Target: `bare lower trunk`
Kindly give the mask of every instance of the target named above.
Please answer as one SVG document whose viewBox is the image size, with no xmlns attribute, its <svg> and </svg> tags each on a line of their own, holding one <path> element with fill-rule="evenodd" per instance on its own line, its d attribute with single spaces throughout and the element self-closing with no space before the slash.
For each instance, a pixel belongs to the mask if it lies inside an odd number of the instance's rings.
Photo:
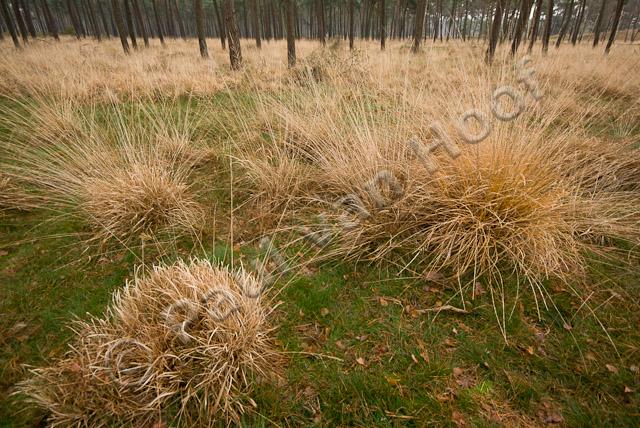
<svg viewBox="0 0 640 428">
<path fill-rule="evenodd" d="M 113 16 L 116 26 L 121 42 L 125 54 L 129 54 L 130 52 L 129 46 L 127 38 L 127 34 L 120 9 L 119 4 L 119 0 L 111 0 L 112 6 Z"/>
<path fill-rule="evenodd" d="M 232 0 L 224 0 L 224 8 L 225 24 L 227 31 L 227 36 L 229 48 L 230 61 L 231 69 L 236 70 L 240 68 L 242 64 L 242 57 L 237 24 L 235 16 L 234 1 Z"/>
<path fill-rule="evenodd" d="M 164 47 L 165 43 L 164 36 L 157 4 L 157 0 L 151 0 L 155 18 L 157 30 L 157 32 L 161 43 Z"/>
<path fill-rule="evenodd" d="M 622 11 L 624 4 L 624 0 L 618 0 L 617 3 L 613 21 L 611 28 L 611 31 L 609 39 L 605 49 L 605 53 L 608 54 L 613 43 L 614 43 Z"/>
<path fill-rule="evenodd" d="M 134 12 L 138 29 L 143 38 L 144 43 L 147 48 L 149 46 L 149 42 L 147 32 L 144 25 L 144 21 L 142 17 L 141 9 L 140 7 L 139 0 L 132 0 L 133 12 Z"/>
<path fill-rule="evenodd" d="M 42 0 L 42 7 L 49 34 L 56 40 L 59 41 L 59 36 L 56 22 L 52 14 L 48 4 L 46 0 Z"/>
<path fill-rule="evenodd" d="M 15 25 L 11 16 L 9 10 L 7 3 L 7 0 L 0 0 L 0 6 L 2 10 L 2 14 L 5 22 L 10 34 L 15 47 L 15 48 L 19 49 L 20 45 Z"/>
<path fill-rule="evenodd" d="M 538 30 L 542 7 L 542 0 L 536 0 L 536 5 L 531 31 L 530 38 L 530 42 L 528 48 L 528 53 L 531 53 L 534 44 L 537 38 Z"/>
<path fill-rule="evenodd" d="M 196 23 L 199 45 L 200 54 L 202 58 L 208 58 L 209 56 L 206 41 L 205 28 L 204 15 L 203 0 L 196 0 L 194 5 L 195 9 Z"/>
<path fill-rule="evenodd" d="M 295 36 L 294 14 L 294 10 L 292 4 L 292 0 L 285 0 L 286 17 L 287 47 L 287 51 L 288 67 L 294 67 L 296 63 Z"/>
<path fill-rule="evenodd" d="M 257 0 L 250 0 L 251 4 L 251 17 L 252 29 L 256 43 L 256 47 L 261 50 L 261 37 L 259 23 L 259 12 L 257 4 Z"/>
<path fill-rule="evenodd" d="M 418 53 L 420 49 L 420 45 L 422 38 L 425 10 L 426 0 L 418 0 L 414 28 L 414 39 L 412 49 L 413 53 Z"/>
<path fill-rule="evenodd" d="M 487 63 L 491 64 L 493 60 L 500 32 L 501 27 L 501 23 L 503 11 L 502 9 L 503 5 L 503 0 L 497 0 L 497 3 L 492 24 L 491 29 L 489 40 L 489 45 L 487 49 L 485 59 Z"/>
<path fill-rule="evenodd" d="M 600 38 L 600 34 L 602 22 L 606 6 L 606 1 L 608 0 L 602 0 L 602 1 L 599 12 L 598 17 L 597 17 L 594 29 L 594 34 L 593 47 L 596 47 L 598 45 Z"/>
<path fill-rule="evenodd" d="M 355 4 L 355 0 L 349 0 L 349 24 L 348 22 L 349 30 L 348 28 L 349 36 L 349 46 L 352 51 L 354 47 L 354 22 Z"/>
</svg>

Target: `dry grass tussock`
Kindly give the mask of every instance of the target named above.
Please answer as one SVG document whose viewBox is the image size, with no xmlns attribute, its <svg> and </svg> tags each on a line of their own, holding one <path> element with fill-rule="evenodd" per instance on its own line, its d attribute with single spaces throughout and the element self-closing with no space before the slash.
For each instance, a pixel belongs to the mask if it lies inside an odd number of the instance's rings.
<svg viewBox="0 0 640 428">
<path fill-rule="evenodd" d="M 76 338 L 66 355 L 48 367 L 33 369 L 31 378 L 20 385 L 19 393 L 27 394 L 32 402 L 50 412 L 48 422 L 53 426 L 142 426 L 169 415 L 174 415 L 179 426 L 211 426 L 217 421 L 238 422 L 240 416 L 255 404 L 250 397 L 251 388 L 258 382 L 277 379 L 282 356 L 274 346 L 269 318 L 274 308 L 266 296 L 260 294 L 262 286 L 253 276 L 241 270 L 233 272 L 200 260 L 168 266 L 156 267 L 146 276 L 139 275 L 114 295 L 113 302 L 103 318 L 74 323 Z"/>
<path fill-rule="evenodd" d="M 631 139 L 613 140 L 592 134 L 585 122 L 606 105 L 579 104 L 583 81 L 573 82 L 536 75 L 545 96 L 538 104 L 517 81 L 517 66 L 505 56 L 495 67 L 486 68 L 472 50 L 459 51 L 458 57 L 429 67 L 421 73 L 429 82 L 420 85 L 406 80 L 400 86 L 381 80 L 375 85 L 365 76 L 360 85 L 334 74 L 330 84 L 315 82 L 289 95 L 263 96 L 254 114 L 235 114 L 240 118 L 238 144 L 244 183 L 253 190 L 254 204 L 279 209 L 292 221 L 299 221 L 332 238 L 324 256 L 396 262 L 402 269 L 450 272 L 464 286 L 484 277 L 499 302 L 505 276 L 515 275 L 531 288 L 538 301 L 546 303 L 545 279 L 556 278 L 569 286 L 582 272 L 590 252 L 608 256 L 613 253 L 594 244 L 604 237 L 638 242 L 640 235 L 640 209 L 638 205 L 638 152 Z M 432 154 L 439 168 L 435 173 L 429 172 L 407 144 L 414 137 L 426 147 L 436 136 L 429 126 L 437 121 L 460 149 L 461 155 L 453 160 L 442 146 Z M 510 84 L 524 95 L 525 107 L 521 115 L 511 122 L 498 121 L 491 113 L 491 95 L 497 87 Z M 464 143 L 456 125 L 461 114 L 473 107 L 485 113 L 492 127 L 489 138 L 477 144 Z M 531 65 L 560 73 L 565 60 L 560 56 L 549 57 Z M 368 190 L 377 176 L 381 197 Z M 472 119 L 468 125 L 473 133 L 479 133 L 480 127 Z M 351 199 L 337 208 L 335 203 L 349 194 Z M 503 100 L 503 109 L 513 110 L 513 103 Z M 636 80 L 623 89 L 633 91 Z M 362 201 L 361 208 L 353 208 L 356 199 Z M 253 130 L 269 133 L 266 139 Z M 393 174 L 397 183 L 384 177 Z M 320 221 L 309 214 L 320 214 Z"/>
<path fill-rule="evenodd" d="M 201 159 L 204 152 L 198 148 L 196 139 L 197 119 L 189 110 L 176 114 L 162 108 L 143 105 L 112 105 L 88 108 L 69 101 L 39 101 L 22 103 L 21 108 L 7 108 L 2 120 L 11 131 L 1 146 L 3 151 L 3 168 L 8 177 L 18 180 L 28 191 L 37 206 L 82 219 L 90 228 L 88 239 L 94 243 L 116 242 L 126 245 L 138 244 L 141 237 L 158 243 L 186 235 L 196 236 L 203 222 L 204 212 L 197 199 L 197 193 L 191 180 L 192 169 Z"/>
</svg>

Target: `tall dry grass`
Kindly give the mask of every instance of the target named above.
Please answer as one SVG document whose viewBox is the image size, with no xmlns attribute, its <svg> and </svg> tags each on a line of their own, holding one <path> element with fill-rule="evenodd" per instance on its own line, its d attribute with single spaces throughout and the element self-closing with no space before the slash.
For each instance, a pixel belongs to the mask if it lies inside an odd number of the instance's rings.
<svg viewBox="0 0 640 428">
<path fill-rule="evenodd" d="M 480 280 L 488 282 L 502 326 L 507 310 L 504 305 L 506 277 L 529 288 L 541 308 L 549 304 L 545 283 L 551 278 L 571 289 L 579 279 L 593 254 L 609 258 L 617 253 L 614 248 L 603 248 L 601 243 L 622 240 L 637 244 L 640 236 L 640 209 L 636 203 L 638 184 L 638 149 L 634 144 L 635 114 L 622 115 L 618 124 L 623 131 L 617 139 L 592 127 L 593 120 L 619 108 L 620 98 L 606 100 L 612 85 L 631 98 L 638 93 L 638 79 L 628 78 L 628 72 L 637 65 L 637 59 L 620 56 L 605 60 L 582 48 L 578 50 L 589 59 L 573 64 L 574 55 L 563 56 L 566 50 L 544 57 L 534 57 L 532 64 L 544 96 L 538 103 L 518 81 L 517 63 L 504 53 L 492 68 L 486 67 L 474 48 L 458 47 L 451 56 L 451 48 L 428 48 L 425 57 L 406 57 L 404 62 L 386 63 L 399 53 L 382 54 L 382 59 L 363 56 L 364 67 L 356 67 L 359 79 L 344 75 L 345 71 L 326 63 L 321 79 L 312 74 L 302 84 L 298 78 L 292 80 L 293 91 L 272 95 L 257 92 L 257 108 L 235 112 L 235 129 L 242 183 L 250 190 L 257 214 L 308 226 L 333 238 L 323 257 L 393 263 L 413 273 L 440 271 L 450 273 L 462 289 Z M 439 170 L 431 174 L 411 150 L 409 141 L 416 139 L 426 146 L 436 138 L 429 126 L 437 121 L 461 150 L 461 156 L 453 160 L 441 146 L 433 155 Z M 507 123 L 493 118 L 490 107 L 493 90 L 506 84 L 515 87 L 525 96 L 525 108 L 518 118 Z M 479 144 L 465 144 L 457 127 L 460 115 L 474 107 L 490 117 L 491 135 Z M 402 195 L 382 180 L 383 206 L 367 188 L 379 173 L 394 175 L 402 189 Z M 600 94 L 605 101 L 590 103 L 593 93 Z M 593 74 L 588 73 L 588 60 L 593 60 Z M 317 214 L 329 221 L 317 225 Z M 356 200 L 362 201 L 362 208 L 353 209 Z M 480 128 L 471 122 L 472 132 Z"/>
<path fill-rule="evenodd" d="M 202 95 L 205 124 L 226 137 L 224 146 L 238 170 L 232 183 L 249 201 L 241 206 L 245 217 L 260 217 L 277 227 L 309 226 L 319 214 L 329 221 L 311 228 L 324 229 L 334 240 L 324 255 L 356 260 L 387 261 L 414 272 L 442 269 L 466 284 L 484 277 L 499 300 L 504 277 L 514 275 L 544 304 L 544 280 L 557 279 L 567 286 L 582 273 L 589 254 L 612 255 L 616 252 L 598 245 L 619 239 L 637 243 L 639 218 L 635 200 L 640 179 L 637 147 L 640 83 L 635 74 L 639 61 L 633 45 L 620 45 L 607 57 L 587 46 L 554 48 L 545 57 L 535 51 L 531 64 L 544 95 L 537 103 L 518 81 L 519 70 L 506 49 L 500 49 L 492 67 L 484 64 L 482 43 L 427 44 L 419 55 L 411 55 L 409 42 L 391 42 L 384 53 L 373 42 L 360 42 L 355 52 L 336 39 L 323 49 L 313 41 L 298 43 L 300 61 L 296 69 L 286 69 L 284 42 L 270 42 L 259 52 L 244 41 L 246 65 L 240 73 L 229 72 L 224 54 L 211 40 L 212 60 L 200 60 L 191 44 L 173 41 L 165 48 L 151 47 L 125 58 L 114 41 L 98 45 L 67 41 L 54 46 L 35 44 L 24 50 L 7 52 L 0 88 L 4 94 L 42 94 L 57 100 L 64 92 L 79 105 L 131 97 L 161 97 L 185 93 Z M 95 228 L 99 240 L 159 230 L 175 236 L 198 222 L 186 168 L 166 159 L 148 140 L 190 141 L 189 126 L 169 135 L 161 126 L 142 127 L 144 138 L 135 137 L 139 124 L 134 116 L 115 121 L 108 132 L 58 101 L 55 107 L 33 109 L 34 123 L 28 120 L 9 147 L 12 175 L 38 188 L 51 206 L 75 210 Z M 451 160 L 440 147 L 434 155 L 440 169 L 430 174 L 414 155 L 408 142 L 414 138 L 425 144 L 434 139 L 429 125 L 437 121 L 460 147 L 461 157 Z M 492 118 L 490 107 L 493 90 L 508 84 L 524 94 L 525 108 L 520 116 L 509 123 Z M 492 119 L 490 137 L 477 145 L 463 144 L 456 127 L 460 115 L 474 107 Z M 380 171 L 395 175 L 403 188 L 402 197 L 392 198 L 393 189 L 381 189 L 388 202 L 381 204 L 365 188 Z M 357 196 L 364 204 L 358 219 L 334 204 L 346 195 Z M 204 96 L 221 91 L 228 95 L 233 109 L 224 110 Z"/>
<path fill-rule="evenodd" d="M 251 275 L 242 271 L 233 272 L 202 260 L 193 260 L 188 263 L 181 262 L 168 266 L 157 266 L 147 275 L 139 274 L 121 290 L 116 292 L 104 317 L 74 324 L 75 338 L 67 354 L 47 367 L 32 370 L 32 377 L 20 384 L 19 393 L 26 394 L 31 402 L 48 411 L 48 423 L 52 426 L 144 426 L 170 418 L 179 426 L 213 426 L 218 422 L 225 424 L 238 423 L 241 415 L 254 408 L 250 393 L 256 383 L 277 379 L 282 359 L 275 346 L 269 319 L 274 308 L 267 295 L 261 295 L 262 285 Z"/>
<path fill-rule="evenodd" d="M 191 176 L 194 165 L 198 164 L 206 153 L 197 143 L 197 117 L 188 110 L 177 112 L 149 104 L 80 106 L 77 102 L 63 99 L 51 100 L 40 98 L 4 108 L 3 123 L 10 130 L 2 142 L 2 165 L 6 175 L 18 181 L 29 193 L 33 205 L 65 216 L 69 215 L 81 219 L 89 228 L 86 240 L 99 245 L 114 243 L 127 246 L 139 244 L 141 239 L 161 243 L 185 236 L 198 236 L 205 214 Z"/>
</svg>

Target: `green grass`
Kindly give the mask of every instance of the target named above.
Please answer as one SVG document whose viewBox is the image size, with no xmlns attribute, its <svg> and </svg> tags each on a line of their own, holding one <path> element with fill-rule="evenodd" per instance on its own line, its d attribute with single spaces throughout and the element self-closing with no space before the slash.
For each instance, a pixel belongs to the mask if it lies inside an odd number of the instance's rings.
<svg viewBox="0 0 640 428">
<path fill-rule="evenodd" d="M 637 259 L 625 267 L 593 262 L 588 283 L 580 287 L 593 314 L 572 293 L 553 283 L 545 284 L 557 307 L 543 312 L 539 320 L 532 297 L 524 291 L 506 324 L 507 342 L 499 330 L 488 291 L 477 296 L 468 315 L 449 312 L 420 314 L 415 311 L 449 301 L 457 307 L 456 285 L 402 278 L 395 271 L 377 266 L 332 263 L 312 264 L 308 272 L 285 277 L 273 287 L 284 288 L 279 298 L 283 302 L 276 314 L 279 341 L 287 352 L 286 382 L 281 385 L 259 385 L 254 393 L 258 414 L 245 416 L 245 426 L 348 426 L 385 427 L 454 426 L 464 421 L 474 426 L 537 425 L 561 419 L 567 426 L 640 426 L 640 375 L 631 368 L 639 366 L 640 326 L 640 271 Z M 45 414 L 25 405 L 24 397 L 10 396 L 16 383 L 28 375 L 25 365 L 39 366 L 64 353 L 72 334 L 66 327 L 73 316 L 100 315 L 111 298 L 111 293 L 132 277 L 139 255 L 117 250 L 105 258 L 91 257 L 76 235 L 84 226 L 72 218 L 53 221 L 48 213 L 38 212 L 7 212 L 0 221 L 0 427 L 35 427 Z M 217 200 L 219 220 L 215 249 L 211 248 L 213 236 L 203 237 L 203 249 L 184 241 L 167 260 L 188 254 L 210 257 L 230 263 L 230 247 L 225 243 L 229 205 L 224 166 L 219 166 L 211 196 Z M 246 261 L 257 252 L 253 244 L 235 247 L 235 259 Z M 228 109 L 230 100 L 222 96 L 210 101 Z"/>
</svg>

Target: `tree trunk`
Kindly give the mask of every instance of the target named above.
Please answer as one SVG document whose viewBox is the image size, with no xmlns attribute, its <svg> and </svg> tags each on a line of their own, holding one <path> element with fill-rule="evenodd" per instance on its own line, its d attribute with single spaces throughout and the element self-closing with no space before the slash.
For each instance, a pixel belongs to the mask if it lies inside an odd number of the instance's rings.
<svg viewBox="0 0 640 428">
<path fill-rule="evenodd" d="M 93 0 L 87 0 L 88 10 L 91 22 L 94 29 L 95 36 L 98 41 L 101 41 L 101 31 L 99 27 L 99 23 L 97 17 L 93 3 Z"/>
<path fill-rule="evenodd" d="M 601 26 L 606 7 L 606 4 L 607 0 L 602 0 L 598 16 L 597 17 L 594 29 L 594 34 L 593 47 L 595 47 L 599 44 L 600 36 Z"/>
<path fill-rule="evenodd" d="M 165 44 L 164 36 L 162 27 L 161 22 L 160 16 L 157 5 L 157 0 L 151 0 L 155 18 L 157 30 L 158 35 L 162 46 L 166 45 Z"/>
<path fill-rule="evenodd" d="M 586 5 L 586 0 L 582 0 L 579 11 L 578 16 L 574 30 L 572 34 L 571 41 L 572 45 L 576 46 L 578 36 L 583 19 Z"/>
<path fill-rule="evenodd" d="M 456 10 L 457 6 L 457 0 L 453 0 L 450 19 L 449 20 L 449 25 L 447 31 L 447 35 L 446 39 L 448 43 L 449 40 L 455 23 Z"/>
<path fill-rule="evenodd" d="M 129 45 L 127 39 L 127 34 L 120 9 L 119 4 L 119 0 L 111 0 L 113 16 L 116 26 L 121 42 L 125 55 L 130 53 Z"/>
<path fill-rule="evenodd" d="M 149 47 L 149 41 L 147 33 L 145 27 L 139 2 L 139 0 L 132 0 L 133 12 L 135 16 L 138 29 L 142 36 L 144 41 L 145 47 Z"/>
<path fill-rule="evenodd" d="M 213 0 L 214 11 L 218 22 L 219 32 L 219 37 L 220 35 L 222 49 L 225 50 L 226 46 L 225 47 L 226 41 L 226 28 L 224 23 L 224 19 L 221 16 L 218 5 L 217 0 Z"/>
<path fill-rule="evenodd" d="M 203 0 L 195 0 L 195 5 L 194 3 L 195 11 L 196 23 L 200 54 L 202 58 L 208 58 L 209 56 L 206 41 L 204 15 Z"/>
<path fill-rule="evenodd" d="M 553 0 L 547 0 L 547 7 L 545 23 L 542 40 L 542 51 L 545 55 L 548 51 L 549 42 L 551 31 L 553 19 Z"/>
<path fill-rule="evenodd" d="M 625 0 L 618 0 L 617 3 L 613 21 L 609 38 L 608 42 L 605 49 L 605 54 L 608 54 L 615 40 L 616 34 Z"/>
<path fill-rule="evenodd" d="M 175 14 L 177 20 L 181 38 L 185 40 L 186 40 L 186 34 L 185 32 L 184 23 L 182 19 L 178 5 L 178 0 L 174 0 L 173 3 L 175 10 Z"/>
<path fill-rule="evenodd" d="M 465 0 L 464 17 L 463 24 L 462 37 L 463 41 L 466 41 L 467 23 L 468 16 L 469 10 L 469 1 Z"/>
<path fill-rule="evenodd" d="M 288 66 L 291 68 L 296 65 L 295 34 L 294 9 L 292 3 L 293 0 L 285 0 L 286 17 L 287 47 L 287 52 Z"/>
<path fill-rule="evenodd" d="M 536 6 L 532 26 L 530 37 L 530 42 L 528 48 L 528 53 L 531 53 L 534 44 L 537 38 L 537 33 L 541 14 L 542 6 L 542 0 L 536 0 Z"/>
<path fill-rule="evenodd" d="M 354 24 L 355 4 L 355 0 L 349 0 L 348 23 L 348 28 L 349 46 L 350 50 L 354 50 Z"/>
<path fill-rule="evenodd" d="M 42 7 L 46 22 L 48 31 L 53 38 L 57 41 L 59 41 L 59 36 L 58 32 L 57 25 L 49 7 L 47 0 L 42 0 Z"/>
<path fill-rule="evenodd" d="M 130 7 L 129 4 L 129 0 L 124 0 L 124 10 L 126 22 L 127 27 L 129 36 L 130 36 L 132 45 L 134 49 L 137 49 L 137 43 L 134 25 Z"/>
<path fill-rule="evenodd" d="M 416 11 L 414 27 L 414 37 L 412 49 L 412 53 L 418 53 L 420 50 L 420 45 L 422 38 L 425 10 L 426 0 L 418 0 L 416 8 Z"/>
<path fill-rule="evenodd" d="M 502 29 L 500 39 L 500 43 L 504 42 L 509 31 L 508 32 L 509 22 L 509 12 L 510 8 L 511 0 L 506 0 L 506 3 L 503 4 L 503 14 L 501 18 L 502 20 Z"/>
<path fill-rule="evenodd" d="M 556 41 L 555 48 L 559 48 L 565 35 L 570 22 L 573 9 L 574 0 L 570 0 L 564 11 L 562 23 L 560 32 Z"/>
<path fill-rule="evenodd" d="M 227 36 L 229 48 L 230 61 L 231 69 L 236 70 L 240 68 L 242 64 L 242 57 L 237 25 L 235 16 L 234 1 L 232 0 L 224 0 L 224 8 L 225 24 L 227 31 Z"/>
<path fill-rule="evenodd" d="M 109 40 L 111 37 L 111 33 L 110 29 L 102 3 L 102 0 L 97 0 L 98 12 L 100 15 L 102 24 L 107 37 Z"/>
<path fill-rule="evenodd" d="M 321 42 L 324 47 L 326 44 L 325 32 L 324 11 L 324 5 L 323 0 L 315 0 L 316 8 L 316 15 L 318 26 L 318 35 Z"/>
<path fill-rule="evenodd" d="M 22 4 L 24 18 L 28 31 L 32 38 L 36 38 L 37 36 L 35 28 L 33 22 L 30 9 L 29 7 L 28 0 L 20 0 L 21 6 Z"/>
<path fill-rule="evenodd" d="M 487 63 L 491 64 L 493 60 L 500 32 L 501 27 L 501 23 L 503 11 L 502 9 L 503 5 L 503 0 L 497 0 L 496 8 L 491 28 L 490 38 L 488 47 L 486 53 L 485 59 Z"/>
<path fill-rule="evenodd" d="M 18 28 L 19 28 L 24 44 L 28 43 L 28 39 L 29 35 L 24 20 L 20 11 L 20 3 L 14 0 L 13 5 L 13 9 Z"/>
<path fill-rule="evenodd" d="M 531 5 L 530 0 L 521 0 L 520 8 L 520 12 L 517 24 L 512 43 L 511 50 L 511 54 L 513 57 L 517 53 L 524 29 L 530 13 L 530 7 Z"/>
<path fill-rule="evenodd" d="M 0 0 L 0 5 L 2 9 L 2 13 L 7 27 L 13 41 L 15 48 L 19 49 L 20 45 L 16 29 L 7 4 L 7 0 Z"/>
<path fill-rule="evenodd" d="M 251 17 L 252 29 L 256 43 L 256 47 L 261 50 L 261 37 L 259 25 L 259 10 L 257 4 L 257 0 L 250 0 L 251 4 Z"/>
</svg>

